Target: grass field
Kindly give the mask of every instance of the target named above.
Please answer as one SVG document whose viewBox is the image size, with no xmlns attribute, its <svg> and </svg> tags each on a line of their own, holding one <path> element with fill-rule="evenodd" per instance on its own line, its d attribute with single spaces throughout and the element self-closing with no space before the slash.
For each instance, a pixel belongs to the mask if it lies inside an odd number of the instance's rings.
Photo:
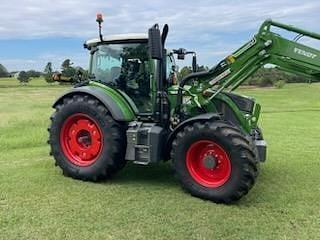
<svg viewBox="0 0 320 240">
<path fill-rule="evenodd" d="M 192 197 L 182 191 L 172 174 L 170 163 L 144 167 L 130 164 L 111 181 L 99 183 L 82 182 L 63 177 L 59 169 L 54 167 L 53 160 L 48 154 L 49 149 L 46 143 L 48 119 L 52 111 L 50 105 L 67 87 L 49 86 L 41 80 L 33 80 L 28 87 L 20 87 L 14 80 L 0 80 L 0 239 L 181 239 L 320 239 L 320 184 L 320 134 L 320 84 L 295 84 L 287 85 L 282 89 L 260 89 L 240 90 L 245 94 L 256 97 L 263 107 L 261 123 L 269 147 L 267 162 L 262 165 L 258 182 L 248 195 L 235 205 L 219 205 Z"/>
</svg>

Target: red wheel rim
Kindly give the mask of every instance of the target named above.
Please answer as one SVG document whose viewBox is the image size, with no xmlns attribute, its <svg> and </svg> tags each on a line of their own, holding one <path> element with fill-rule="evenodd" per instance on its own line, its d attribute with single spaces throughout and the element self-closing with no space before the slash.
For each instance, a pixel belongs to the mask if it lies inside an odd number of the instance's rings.
<svg viewBox="0 0 320 240">
<path fill-rule="evenodd" d="M 218 144 L 212 141 L 206 140 L 201 140 L 196 142 L 191 145 L 187 152 L 186 159 L 186 165 L 189 172 L 193 179 L 199 184 L 206 187 L 212 188 L 216 188 L 221 186 L 227 182 L 230 177 L 231 173 L 231 162 L 228 155 L 224 149 Z"/>
<path fill-rule="evenodd" d="M 103 145 L 103 137 L 102 132 L 98 124 L 92 118 L 85 114 L 78 113 L 69 117 L 64 123 L 60 133 L 60 141 L 62 148 L 63 152 L 69 161 L 78 166 L 88 166 L 94 163 L 98 158 L 101 152 Z"/>
</svg>

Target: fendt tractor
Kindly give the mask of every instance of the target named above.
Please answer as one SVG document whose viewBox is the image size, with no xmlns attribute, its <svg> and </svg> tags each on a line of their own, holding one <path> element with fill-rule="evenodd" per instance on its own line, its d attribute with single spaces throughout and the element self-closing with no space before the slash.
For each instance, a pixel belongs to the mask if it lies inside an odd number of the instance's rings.
<svg viewBox="0 0 320 240">
<path fill-rule="evenodd" d="M 297 42 L 303 35 L 320 41 L 320 34 L 307 31 L 270 20 L 266 20 L 252 39 L 209 70 L 197 72 L 196 53 L 181 48 L 173 50 L 164 47 L 168 33 L 168 25 L 164 25 L 163 30 L 156 24 L 149 29 L 147 34 L 131 34 L 108 36 L 103 36 L 101 30 L 102 16 L 98 14 L 99 38 L 85 42 L 84 47 L 90 51 L 89 77 L 57 99 L 53 106 L 55 110 L 51 118 L 49 143 L 56 165 L 61 168 L 65 176 L 87 181 L 96 181 L 108 178 L 118 172 L 129 162 L 136 164 L 147 165 L 171 160 L 177 178 L 184 189 L 192 195 L 218 203 L 231 203 L 246 195 L 253 186 L 258 175 L 259 163 L 266 161 L 266 143 L 258 123 L 261 107 L 253 98 L 233 93 L 240 85 L 261 67 L 269 63 L 291 74 L 298 74 L 314 81 L 320 81 L 320 51 Z M 191 54 L 193 72 L 182 79 L 177 81 L 175 58 L 183 59 L 186 54 Z M 291 40 L 276 33 L 278 29 L 296 33 L 297 37 Z"/>
</svg>

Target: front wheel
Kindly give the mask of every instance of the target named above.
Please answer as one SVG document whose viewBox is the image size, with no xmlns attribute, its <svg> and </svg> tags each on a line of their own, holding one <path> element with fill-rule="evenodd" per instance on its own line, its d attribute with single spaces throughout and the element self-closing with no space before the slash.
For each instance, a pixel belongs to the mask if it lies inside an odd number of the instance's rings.
<svg viewBox="0 0 320 240">
<path fill-rule="evenodd" d="M 254 152 L 254 148 L 249 138 L 235 127 L 219 120 L 215 122 L 198 122 L 185 127 L 177 136 L 173 143 L 171 155 L 174 163 L 176 174 L 184 189 L 191 193 L 192 195 L 219 203 L 230 203 L 238 200 L 250 190 L 254 184 L 258 171 L 256 156 Z"/>
</svg>

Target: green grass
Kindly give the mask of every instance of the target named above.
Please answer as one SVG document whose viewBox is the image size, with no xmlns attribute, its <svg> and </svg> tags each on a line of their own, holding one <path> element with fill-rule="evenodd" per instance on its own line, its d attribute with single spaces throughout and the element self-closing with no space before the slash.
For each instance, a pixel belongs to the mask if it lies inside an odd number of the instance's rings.
<svg viewBox="0 0 320 240">
<path fill-rule="evenodd" d="M 42 87 L 46 88 L 49 86 L 58 86 L 58 84 L 57 83 L 53 83 L 50 85 L 46 83 L 45 79 L 41 77 L 42 78 L 31 78 L 27 86 L 22 85 L 16 78 L 0 78 L 0 88 L 4 88 L 21 87 Z"/>
<path fill-rule="evenodd" d="M 53 160 L 48 154 L 49 150 L 46 144 L 48 119 L 52 111 L 50 105 L 67 87 L 49 86 L 41 80 L 33 80 L 29 86 L 21 87 L 7 80 L 0 80 L 0 239 L 211 239 L 320 239 L 320 185 L 320 157 L 319 153 L 320 143 L 320 84 L 297 84 L 287 85 L 282 89 L 252 89 L 240 90 L 245 94 L 256 97 L 263 107 L 261 122 L 265 137 L 268 142 L 268 160 L 261 168 L 261 173 L 255 186 L 248 195 L 235 205 L 220 205 L 192 197 L 181 190 L 174 177 L 169 163 L 144 167 L 130 164 L 119 174 L 110 181 L 99 183 L 82 182 L 63 177 L 60 170 L 54 166 Z"/>
</svg>

